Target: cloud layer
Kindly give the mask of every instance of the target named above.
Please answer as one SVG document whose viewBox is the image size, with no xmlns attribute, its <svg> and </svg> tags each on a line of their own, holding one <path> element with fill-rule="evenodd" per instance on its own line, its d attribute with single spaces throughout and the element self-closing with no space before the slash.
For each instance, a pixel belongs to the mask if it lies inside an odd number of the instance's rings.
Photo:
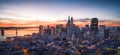
<svg viewBox="0 0 120 55">
<path fill-rule="evenodd" d="M 65 27 L 66 22 L 67 24 L 67 19 L 65 20 L 59 20 L 52 22 L 42 21 L 38 20 L 34 21 L 28 21 L 20 20 L 16 20 L 8 18 L 0 18 L 0 26 L 3 27 L 17 27 L 15 26 L 20 27 L 30 27 L 42 25 L 47 26 L 48 25 L 55 26 L 57 24 L 63 24 Z M 120 22 L 119 21 L 107 20 L 99 20 L 99 25 L 103 24 L 107 26 L 120 26 Z M 87 24 L 90 24 L 91 19 L 89 18 L 83 18 L 81 19 L 74 19 L 74 23 L 79 26 L 83 26 Z"/>
</svg>

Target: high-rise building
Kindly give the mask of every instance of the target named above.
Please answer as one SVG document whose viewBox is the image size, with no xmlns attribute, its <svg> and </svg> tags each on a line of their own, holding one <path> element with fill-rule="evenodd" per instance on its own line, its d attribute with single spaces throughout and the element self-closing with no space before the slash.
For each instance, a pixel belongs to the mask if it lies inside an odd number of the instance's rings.
<svg viewBox="0 0 120 55">
<path fill-rule="evenodd" d="M 71 22 L 69 23 L 73 24 L 73 17 L 71 17 Z"/>
<path fill-rule="evenodd" d="M 103 36 L 108 37 L 109 37 L 109 30 L 107 28 L 104 33 L 105 35 Z"/>
<path fill-rule="evenodd" d="M 97 36 L 98 38 L 98 19 L 96 18 L 92 18 L 91 21 L 90 30 L 91 36 L 96 38 Z"/>
<path fill-rule="evenodd" d="M 70 17 L 69 15 L 68 17 L 68 22 L 66 24 L 67 35 L 71 34 L 70 33 L 70 24 L 71 26 L 70 22 L 71 24 Z"/>
<path fill-rule="evenodd" d="M 85 26 L 85 31 L 89 31 L 89 25 L 87 23 Z"/>
<path fill-rule="evenodd" d="M 89 30 L 90 28 L 88 24 L 86 24 L 84 29 L 83 32 L 84 30 L 83 34 L 84 32 L 84 37 L 89 37 L 90 35 L 90 31 Z"/>
<path fill-rule="evenodd" d="M 57 26 L 56 24 L 56 35 L 59 36 L 60 36 L 62 29 L 62 24 L 58 24 Z"/>
<path fill-rule="evenodd" d="M 67 33 L 68 36 L 72 35 L 70 34 L 74 32 L 71 31 L 75 28 L 75 25 L 73 21 L 73 17 L 68 16 L 68 21 L 66 25 Z"/>
<path fill-rule="evenodd" d="M 99 25 L 99 37 L 104 38 L 105 32 L 105 25 Z"/>
<path fill-rule="evenodd" d="M 39 33 L 42 37 L 44 34 L 44 29 L 42 25 L 40 25 L 39 28 Z"/>
<path fill-rule="evenodd" d="M 91 21 L 90 29 L 91 27 L 90 31 L 98 32 L 98 19 L 97 18 L 92 18 Z"/>
<path fill-rule="evenodd" d="M 55 34 L 55 28 L 53 27 L 51 27 L 51 35 Z"/>
<path fill-rule="evenodd" d="M 68 16 L 68 23 L 67 21 L 66 27 L 70 26 L 71 20 L 70 21 L 70 16 Z"/>
<path fill-rule="evenodd" d="M 50 29 L 50 27 L 51 26 L 47 25 L 47 29 Z"/>
<path fill-rule="evenodd" d="M 70 28 L 72 31 L 75 27 L 75 23 L 74 25 L 73 17 L 71 17 Z"/>
</svg>

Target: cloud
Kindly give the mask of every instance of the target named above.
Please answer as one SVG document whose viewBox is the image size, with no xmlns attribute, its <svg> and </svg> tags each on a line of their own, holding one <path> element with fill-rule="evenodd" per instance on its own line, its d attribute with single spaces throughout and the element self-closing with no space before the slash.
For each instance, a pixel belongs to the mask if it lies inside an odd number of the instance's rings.
<svg viewBox="0 0 120 55">
<path fill-rule="evenodd" d="M 112 20 L 99 20 L 99 22 L 112 22 Z"/>
<path fill-rule="evenodd" d="M 120 22 L 116 21 L 114 21 L 111 23 L 120 24 Z"/>
<path fill-rule="evenodd" d="M 67 20 L 58 20 L 55 22 L 67 22 Z"/>
<path fill-rule="evenodd" d="M 116 18 L 120 19 L 120 15 L 116 17 Z"/>
<path fill-rule="evenodd" d="M 80 22 L 90 22 L 92 20 L 89 18 L 82 18 L 84 19 L 79 19 Z M 111 22 L 113 20 L 97 20 L 100 22 Z"/>
<path fill-rule="evenodd" d="M 83 18 L 81 19 L 75 19 L 72 21 L 77 22 L 88 22 L 92 19 L 88 18 Z M 57 22 L 67 22 L 69 20 L 57 20 Z"/>
<path fill-rule="evenodd" d="M 62 24 L 66 24 L 67 23 L 67 19 L 65 20 L 58 20 L 55 22 L 41 21 L 42 20 L 31 21 L 17 20 L 16 20 L 9 18 L 0 18 L 1 22 L 0 20 L 0 26 L 11 27 L 9 26 L 13 27 L 18 26 L 23 27 L 27 26 L 25 27 L 30 26 L 35 26 L 44 25 L 44 26 L 48 25 L 52 26 L 50 25 L 54 26 L 55 26 L 55 25 L 60 23 Z M 77 25 L 84 26 L 86 24 L 90 24 L 90 20 L 92 19 L 89 18 L 84 18 L 80 19 L 74 19 L 75 24 Z M 116 26 L 114 25 L 119 26 L 120 26 L 120 21 L 106 20 L 99 20 L 100 25 L 102 23 L 104 23 L 106 25 L 112 26 L 110 25 Z M 62 23 L 60 22 L 64 22 Z"/>
<path fill-rule="evenodd" d="M 0 20 L 14 20 L 10 18 L 4 18 L 0 17 Z"/>
<path fill-rule="evenodd" d="M 0 26 L 5 27 L 11 27 L 9 26 L 13 27 L 18 26 L 16 27 L 23 26 L 21 27 L 30 26 L 34 26 L 45 25 L 52 24 L 50 22 L 38 20 L 34 21 L 28 21 L 22 20 L 18 20 L 7 18 L 0 18 Z"/>
<path fill-rule="evenodd" d="M 90 22 L 92 20 L 89 18 L 83 18 L 79 19 L 74 19 L 74 22 Z M 114 22 L 111 20 L 97 20 L 100 22 Z M 69 20 L 58 20 L 55 22 L 67 22 Z"/>
<path fill-rule="evenodd" d="M 92 19 L 88 18 L 84 18 L 82 19 L 78 19 L 78 21 L 83 22 L 88 22 Z"/>
<path fill-rule="evenodd" d="M 87 18 L 84 18 L 82 19 L 75 19 L 72 21 L 77 22 L 87 22 L 92 19 Z M 69 20 L 58 20 L 55 22 L 67 22 Z"/>
</svg>

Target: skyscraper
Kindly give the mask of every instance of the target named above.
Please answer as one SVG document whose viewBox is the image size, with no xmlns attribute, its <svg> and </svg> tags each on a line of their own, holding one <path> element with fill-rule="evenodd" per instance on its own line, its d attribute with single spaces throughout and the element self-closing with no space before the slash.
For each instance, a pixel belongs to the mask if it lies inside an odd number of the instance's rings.
<svg viewBox="0 0 120 55">
<path fill-rule="evenodd" d="M 97 18 L 93 18 L 92 17 L 91 22 L 90 29 L 91 27 L 90 31 L 93 32 L 98 32 L 98 19 Z"/>
<path fill-rule="evenodd" d="M 85 31 L 89 31 L 89 25 L 87 23 L 85 26 Z"/>
<path fill-rule="evenodd" d="M 70 16 L 68 16 L 68 23 L 67 21 L 66 27 L 70 26 L 71 20 L 70 21 Z"/>
<path fill-rule="evenodd" d="M 70 28 L 71 30 L 74 29 L 75 25 L 73 19 L 73 17 L 71 17 Z"/>
<path fill-rule="evenodd" d="M 105 25 L 99 25 L 99 37 L 104 38 L 105 32 Z"/>
<path fill-rule="evenodd" d="M 75 27 L 75 25 L 73 21 L 73 17 L 68 16 L 68 21 L 66 25 L 67 33 L 68 36 L 72 35 L 70 34 L 74 32 L 72 31 Z"/>
<path fill-rule="evenodd" d="M 70 24 L 71 26 L 70 22 L 71 24 L 70 17 L 69 15 L 68 17 L 68 22 L 66 24 L 67 34 L 69 37 L 70 31 Z"/>
<path fill-rule="evenodd" d="M 74 25 L 73 21 L 73 17 L 68 16 L 68 21 L 66 25 L 66 27 L 72 27 Z"/>
<path fill-rule="evenodd" d="M 104 35 L 105 33 L 104 37 L 108 38 L 109 36 L 109 30 L 107 29 L 105 29 Z"/>
<path fill-rule="evenodd" d="M 51 27 L 51 35 L 54 35 L 55 33 L 55 28 L 53 27 Z"/>
<path fill-rule="evenodd" d="M 73 17 L 71 17 L 71 22 L 69 23 L 73 24 Z"/>
<path fill-rule="evenodd" d="M 96 18 L 92 18 L 91 21 L 90 30 L 91 36 L 96 37 L 94 38 L 98 37 L 98 19 Z"/>
<path fill-rule="evenodd" d="M 39 33 L 42 37 L 44 34 L 44 30 L 42 25 L 40 25 L 39 28 Z"/>
<path fill-rule="evenodd" d="M 56 24 L 56 35 L 59 36 L 60 36 L 62 29 L 62 24 L 58 24 L 57 26 Z"/>
</svg>

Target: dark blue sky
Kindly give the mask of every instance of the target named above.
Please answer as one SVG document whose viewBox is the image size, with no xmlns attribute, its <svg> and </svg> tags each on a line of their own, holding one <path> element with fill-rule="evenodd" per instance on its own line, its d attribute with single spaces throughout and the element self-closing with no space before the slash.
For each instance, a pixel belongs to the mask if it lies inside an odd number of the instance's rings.
<svg viewBox="0 0 120 55">
<path fill-rule="evenodd" d="M 79 18 L 86 18 L 86 17 L 88 18 L 97 17 L 101 19 L 105 19 L 120 20 L 120 0 L 0 0 L 0 17 L 2 17 L 9 18 L 7 17 L 14 18 L 18 18 L 22 19 L 30 17 L 33 17 L 30 19 L 35 20 L 33 19 L 48 20 L 46 19 L 57 20 L 59 18 L 64 19 L 69 15 L 70 15 L 76 18 L 76 19 Z"/>
</svg>

